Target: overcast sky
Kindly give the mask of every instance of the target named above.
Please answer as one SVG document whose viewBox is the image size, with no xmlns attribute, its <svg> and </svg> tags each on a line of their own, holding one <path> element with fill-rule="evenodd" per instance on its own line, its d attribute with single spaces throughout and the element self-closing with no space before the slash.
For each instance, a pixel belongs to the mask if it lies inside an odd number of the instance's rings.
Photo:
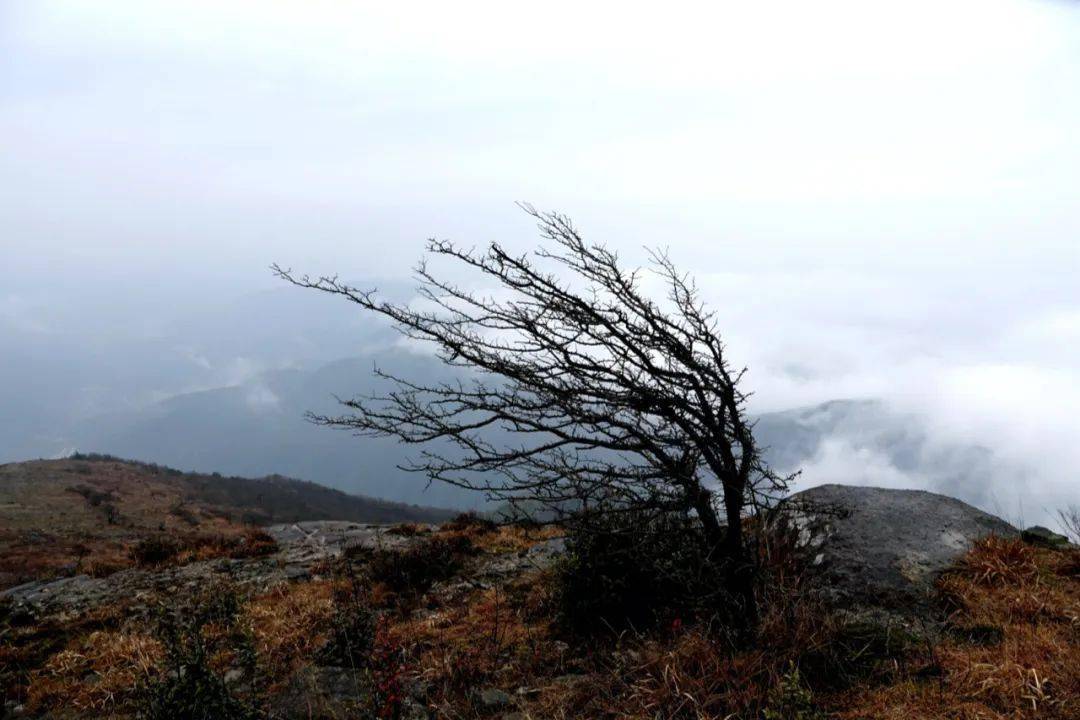
<svg viewBox="0 0 1080 720">
<path fill-rule="evenodd" d="M 718 308 L 736 360 L 750 363 L 761 410 L 841 397 L 882 396 L 928 413 L 943 432 L 974 439 L 1035 463 L 1048 495 L 1080 499 L 1080 289 L 1080 3 L 1031 0 L 710 3 L 455 3 L 0 1 L 0 328 L 27 333 L 152 325 L 155 314 L 188 302 L 210 303 L 272 286 L 268 263 L 359 278 L 405 277 L 429 236 L 526 248 L 534 242 L 533 228 L 512 203 L 521 200 L 569 213 L 588 237 L 617 246 L 634 262 L 645 244 L 669 247 L 676 262 L 693 271 Z"/>
</svg>

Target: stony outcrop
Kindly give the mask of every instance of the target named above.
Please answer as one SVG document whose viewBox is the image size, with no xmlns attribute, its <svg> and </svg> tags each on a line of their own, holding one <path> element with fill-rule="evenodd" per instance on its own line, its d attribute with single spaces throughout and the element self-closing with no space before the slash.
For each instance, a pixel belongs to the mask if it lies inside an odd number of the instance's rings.
<svg viewBox="0 0 1080 720">
<path fill-rule="evenodd" d="M 780 509 L 779 524 L 794 532 L 796 544 L 808 564 L 812 585 L 831 606 L 854 610 L 875 610 L 901 614 L 922 613 L 932 598 L 934 581 L 978 539 L 991 534 L 1014 536 L 1019 532 L 1011 524 L 953 498 L 924 491 L 831 485 L 823 485 L 793 495 Z"/>
<path fill-rule="evenodd" d="M 310 521 L 265 527 L 277 544 L 277 551 L 264 557 L 196 561 L 177 567 L 133 568 L 97 578 L 84 575 L 27 583 L 0 591 L 0 608 L 8 620 L 19 626 L 59 627 L 102 607 L 122 608 L 124 616 L 149 621 L 153 607 L 165 598 L 196 596 L 199 590 L 223 579 L 255 595 L 275 587 L 328 577 L 334 564 L 327 561 L 365 549 L 405 550 L 435 533 L 434 526 L 394 526 L 332 521 Z M 354 717 L 360 695 L 356 668 L 323 665 L 320 659 L 294 676 L 275 699 L 272 718 Z M 475 552 L 469 555 L 467 569 L 432 588 L 447 605 L 459 602 L 475 590 L 508 585 L 532 569 L 548 568 L 565 549 L 560 537 L 539 538 L 528 547 Z M 500 688 L 486 687 L 477 689 L 477 703 L 495 718 L 510 713 L 513 697 Z M 417 720 L 431 717 L 425 708 L 423 683 L 410 682 L 404 689 L 402 720 Z M 20 717 L 21 706 L 13 702 L 6 710 Z M 232 673 L 240 677 L 240 668 L 231 668 L 223 674 L 227 682 Z M 4 707 L 0 705 L 0 717 L 6 717 Z"/>
<path fill-rule="evenodd" d="M 267 527 L 266 531 L 278 544 L 279 551 L 267 557 L 236 559 L 223 558 L 194 562 L 178 567 L 129 569 L 99 578 L 82 575 L 27 583 L 0 591 L 0 601 L 10 603 L 13 611 L 37 618 L 53 615 L 71 616 L 105 605 L 138 603 L 164 592 L 168 594 L 190 592 L 217 578 L 226 578 L 244 587 L 263 590 L 282 582 L 308 580 L 328 560 L 356 548 L 403 548 L 418 538 L 393 533 L 391 526 L 340 521 L 308 521 Z M 556 538 L 541 542 L 525 552 L 481 557 L 470 573 L 472 583 L 495 582 L 518 574 L 527 569 L 547 567 L 563 550 L 563 540 Z"/>
</svg>

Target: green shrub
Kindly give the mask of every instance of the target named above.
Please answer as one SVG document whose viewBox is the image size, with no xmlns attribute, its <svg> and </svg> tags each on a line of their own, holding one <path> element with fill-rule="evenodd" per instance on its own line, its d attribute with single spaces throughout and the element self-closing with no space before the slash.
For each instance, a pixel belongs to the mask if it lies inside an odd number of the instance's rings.
<svg viewBox="0 0 1080 720">
<path fill-rule="evenodd" d="M 121 515 L 117 507 L 111 503 L 107 503 L 102 506 L 102 511 L 107 524 L 112 525 L 120 524 L 121 519 Z"/>
<path fill-rule="evenodd" d="M 831 634 L 829 643 L 803 655 L 800 664 L 806 676 L 811 679 L 815 688 L 837 688 L 876 677 L 881 678 L 894 672 L 922 642 L 921 638 L 910 631 L 894 623 L 865 619 L 851 619 L 839 624 Z"/>
<path fill-rule="evenodd" d="M 371 604 L 367 589 L 367 585 L 354 575 L 350 575 L 335 588 L 333 598 L 334 613 L 331 619 L 330 637 L 320 653 L 322 662 L 331 665 L 354 668 L 363 667 L 368 664 L 374 644 L 377 616 Z"/>
<path fill-rule="evenodd" d="M 197 526 L 201 524 L 201 521 L 196 513 L 186 506 L 183 501 L 179 501 L 170 508 L 169 513 L 191 526 Z"/>
<path fill-rule="evenodd" d="M 89 485 L 83 484 L 73 486 L 68 487 L 67 491 L 75 493 L 82 496 L 91 507 L 98 507 L 105 503 L 109 503 L 117 499 L 111 491 L 103 491 Z M 85 474 L 89 474 L 92 470 L 87 466 L 82 466 L 87 470 Z"/>
<path fill-rule="evenodd" d="M 974 624 L 970 625 L 947 625 L 947 632 L 955 641 L 965 644 L 987 647 L 1000 645 L 1004 639 L 1004 630 L 998 626 L 986 624 Z"/>
<path fill-rule="evenodd" d="M 430 527 L 420 525 L 416 523 L 400 523 L 384 530 L 386 534 L 396 536 L 409 538 L 418 536 L 429 535 L 432 531 Z"/>
<path fill-rule="evenodd" d="M 244 558 L 263 557 L 274 554 L 280 549 L 276 540 L 269 533 L 257 528 L 253 528 L 245 534 L 236 547 L 229 555 L 233 558 Z"/>
<path fill-rule="evenodd" d="M 802 682 L 798 668 L 792 666 L 776 686 L 771 689 L 763 715 L 765 720 L 825 720 L 826 715 L 814 706 L 812 693 Z"/>
<path fill-rule="evenodd" d="M 158 606 L 154 631 L 166 651 L 165 672 L 142 688 L 138 716 L 144 720 L 252 720 L 263 716 L 260 699 L 256 690 L 256 656 L 252 635 L 238 623 L 241 600 L 233 587 L 219 586 L 205 591 L 190 605 L 173 604 Z M 246 697 L 235 691 L 226 678 L 211 666 L 211 658 L 225 655 L 240 672 L 240 678 L 246 682 Z M 207 626 L 214 626 L 215 632 L 205 633 Z"/>
</svg>

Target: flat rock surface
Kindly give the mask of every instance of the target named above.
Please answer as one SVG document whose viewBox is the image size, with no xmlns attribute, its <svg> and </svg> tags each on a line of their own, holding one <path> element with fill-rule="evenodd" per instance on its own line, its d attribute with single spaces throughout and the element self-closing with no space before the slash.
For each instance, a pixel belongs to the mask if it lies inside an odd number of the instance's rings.
<svg viewBox="0 0 1080 720">
<path fill-rule="evenodd" d="M 849 609 L 876 608 L 900 612 L 921 610 L 932 598 L 934 580 L 968 550 L 976 539 L 993 534 L 1009 536 L 1018 534 L 1017 529 L 1001 519 L 950 497 L 924 491 L 833 485 L 822 485 L 793 495 L 780 514 L 797 533 L 797 542 L 810 564 L 815 586 L 832 605 Z"/>
<path fill-rule="evenodd" d="M 0 591 L 0 598 L 9 599 L 15 607 L 30 611 L 37 615 L 78 613 L 106 604 L 135 600 L 156 591 L 183 592 L 197 589 L 217 577 L 226 577 L 242 585 L 267 588 L 284 581 L 306 579 L 317 562 L 340 555 L 346 548 L 355 546 L 378 547 L 396 547 L 407 543 L 408 539 L 385 532 L 389 526 L 330 521 L 314 521 L 271 526 L 264 529 L 278 542 L 279 552 L 266 557 L 237 559 L 223 558 L 194 562 L 178 567 L 128 569 L 101 578 L 79 575 L 52 580 L 31 582 Z"/>
<path fill-rule="evenodd" d="M 134 568 L 117 572 L 105 577 L 94 578 L 84 574 L 52 580 L 35 581 L 0 591 L 0 598 L 11 602 L 15 609 L 40 617 L 57 614 L 64 615 L 75 615 L 100 606 L 143 601 L 155 593 L 165 592 L 170 594 L 195 591 L 217 578 L 227 578 L 241 585 L 264 589 L 291 579 L 290 568 L 272 556 L 267 558 L 239 559 L 223 558 L 194 562 L 182 566 L 152 569 Z"/>
<path fill-rule="evenodd" d="M 265 528 L 282 549 L 286 562 L 306 562 L 310 560 L 338 556 L 347 548 L 365 547 L 373 549 L 377 547 L 392 548 L 407 544 L 409 539 L 386 531 L 392 526 L 339 521 L 308 521 L 296 523 L 272 525 Z"/>
<path fill-rule="evenodd" d="M 177 567 L 127 569 L 99 578 L 82 575 L 27 583 L 0 591 L 0 600 L 11 602 L 15 609 L 39 617 L 54 615 L 75 615 L 100 606 L 123 602 L 137 604 L 157 593 L 192 592 L 217 578 L 226 578 L 242 586 L 262 591 L 283 582 L 308 580 L 324 560 L 340 556 L 346 550 L 360 547 L 394 549 L 404 547 L 421 540 L 423 536 L 405 536 L 389 531 L 392 526 L 335 521 L 311 521 L 270 526 L 265 529 L 278 543 L 278 552 L 265 557 L 236 559 L 223 558 L 193 562 Z M 482 583 L 500 582 L 527 569 L 548 567 L 563 550 L 562 538 L 544 540 L 525 552 L 478 556 L 471 575 Z"/>
</svg>

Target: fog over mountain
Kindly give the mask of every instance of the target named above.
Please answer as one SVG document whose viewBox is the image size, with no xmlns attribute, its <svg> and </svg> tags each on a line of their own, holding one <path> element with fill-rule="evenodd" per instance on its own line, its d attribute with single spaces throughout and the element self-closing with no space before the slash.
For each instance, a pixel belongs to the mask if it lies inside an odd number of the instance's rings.
<svg viewBox="0 0 1080 720">
<path fill-rule="evenodd" d="M 1076 3 L 1027 0 L 790 3 L 777 7 L 676 3 L 660 15 L 646 8 L 554 2 L 538 13 L 499 3 L 431 4 L 218 3 L 44 2 L 0 4 L 0 192 L 0 462 L 61 454 L 78 447 L 215 472 L 293 474 L 339 487 L 429 504 L 469 502 L 457 494 L 396 475 L 397 448 L 306 425 L 301 414 L 365 387 L 374 358 L 424 372 L 422 349 L 404 345 L 398 333 L 332 299 L 281 286 L 266 269 L 273 261 L 301 272 L 338 274 L 407 301 L 412 295 L 409 271 L 429 236 L 526 252 L 538 243 L 530 222 L 512 204 L 519 199 L 572 216 L 586 238 L 614 246 L 630 266 L 648 262 L 643 246 L 668 248 L 675 263 L 695 275 L 736 365 L 746 365 L 760 432 L 779 466 L 804 469 L 799 485 L 830 481 L 938 489 L 1014 519 L 1047 520 L 1062 505 L 1080 500 L 1080 142 L 1080 8 Z"/>
<path fill-rule="evenodd" d="M 444 485 L 427 486 L 425 478 L 399 469 L 415 452 L 388 439 L 357 438 L 345 432 L 315 426 L 303 418 L 306 412 L 334 413 L 340 410 L 335 398 L 383 392 L 390 386 L 373 375 L 375 366 L 425 383 L 454 377 L 437 360 L 398 343 L 394 332 L 374 320 L 362 328 L 352 327 L 353 313 L 336 314 L 326 307 L 315 330 L 334 339 L 351 332 L 370 347 L 365 354 L 303 369 L 300 362 L 324 352 L 342 352 L 344 345 L 323 346 L 300 331 L 291 344 L 269 343 L 271 351 L 287 358 L 289 349 L 296 353 L 295 367 L 257 372 L 249 370 L 272 358 L 252 355 L 243 364 L 249 371 L 222 385 L 143 402 L 128 396 L 123 407 L 86 416 L 72 415 L 67 423 L 43 413 L 46 431 L 22 440 L 23 446 L 10 444 L 14 435 L 6 435 L 5 458 L 65 455 L 75 449 L 99 451 L 199 471 L 256 476 L 277 473 L 309 479 L 352 492 L 450 507 L 480 507 L 483 497 Z M 841 399 L 801 408 L 761 413 L 757 420 L 757 435 L 775 469 L 785 472 L 802 471 L 795 488 L 830 482 L 930 489 L 947 493 L 1009 517 L 1046 518 L 1051 499 L 1042 497 L 1038 467 L 1019 462 L 971 439 L 936 433 L 932 418 L 879 399 Z M 198 355 L 173 382 L 208 383 L 213 363 Z M 246 323 L 217 317 L 214 321 L 239 331 Z M 273 308 L 281 297 L 272 293 L 260 297 Z M 122 382 L 109 391 L 123 400 Z M 11 415 L 5 419 L 15 428 L 21 419 Z M 279 328 L 285 328 L 287 313 L 281 313 Z M 33 405 L 29 392 L 24 404 Z"/>
<path fill-rule="evenodd" d="M 185 305 L 173 317 L 163 310 L 153 332 L 106 322 L 81 329 L 76 323 L 51 332 L 7 326 L 11 349 L 0 358 L 4 378 L 21 378 L 0 386 L 0 461 L 63 456 L 74 450 L 106 452 L 192 470 L 257 476 L 276 472 L 321 482 L 340 489 L 410 502 L 459 507 L 480 505 L 482 498 L 445 486 L 427 487 L 423 478 L 397 469 L 410 453 L 390 440 L 361 439 L 306 422 L 305 411 L 334 412 L 335 398 L 387 389 L 371 374 L 375 365 L 419 379 L 445 377 L 446 370 L 417 347 L 406 345 L 392 328 L 344 303 L 289 287 L 245 295 L 199 312 Z M 802 472 L 795 488 L 826 482 L 924 488 L 951 494 L 997 514 L 1030 522 L 1052 520 L 1054 508 L 1077 500 L 1070 429 L 1075 428 L 1066 371 L 1055 379 L 1055 371 L 1020 365 L 955 365 L 917 355 L 898 362 L 882 359 L 880 372 L 862 358 L 883 355 L 896 339 L 882 340 L 880 347 L 855 349 L 849 343 L 866 329 L 823 326 L 842 340 L 824 349 L 792 351 L 791 338 L 773 339 L 773 354 L 740 339 L 738 323 L 733 323 L 733 346 L 747 350 L 759 419 L 757 433 L 777 470 Z M 374 283 L 396 298 L 410 298 L 410 284 L 403 281 Z M 1036 349 L 1038 336 L 1029 333 L 1023 342 Z M 844 373 L 829 368 L 841 356 Z"/>
<path fill-rule="evenodd" d="M 356 493 L 374 494 L 394 500 L 463 507 L 481 507 L 484 498 L 476 494 L 437 484 L 427 489 L 425 478 L 397 469 L 416 453 L 390 440 L 356 438 L 347 433 L 314 426 L 303 419 L 304 411 L 336 412 L 332 395 L 347 390 L 359 393 L 377 392 L 387 386 L 371 377 L 374 363 L 421 381 L 438 380 L 443 373 L 428 359 L 400 351 L 371 357 L 343 360 L 309 372 L 294 370 L 265 373 L 240 386 L 182 395 L 137 412 L 102 417 L 74 428 L 71 438 L 77 447 L 96 448 L 125 457 L 150 458 L 172 466 L 253 476 L 276 472 L 309 479 Z M 803 473 L 795 488 L 833 482 L 942 491 L 1006 515 L 1020 513 L 1015 490 L 1024 488 L 1026 469 L 1014 467 L 978 445 L 952 444 L 931 437 L 922 417 L 897 412 L 878 400 L 841 400 L 801 409 L 763 414 L 758 419 L 758 439 L 769 448 L 767 456 L 779 471 Z M 1033 517 L 1044 515 L 1037 506 L 1030 509 Z"/>
</svg>

